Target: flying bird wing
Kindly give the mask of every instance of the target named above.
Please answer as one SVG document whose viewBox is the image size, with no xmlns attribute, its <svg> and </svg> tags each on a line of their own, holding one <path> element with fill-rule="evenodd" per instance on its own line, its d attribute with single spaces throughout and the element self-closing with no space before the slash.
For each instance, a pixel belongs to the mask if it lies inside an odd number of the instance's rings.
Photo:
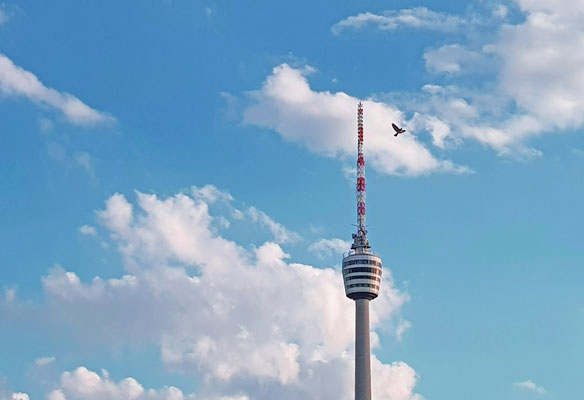
<svg viewBox="0 0 584 400">
<path fill-rule="evenodd" d="M 400 132 L 401 129 L 393 123 L 391 124 L 393 128 L 396 132 Z"/>
</svg>

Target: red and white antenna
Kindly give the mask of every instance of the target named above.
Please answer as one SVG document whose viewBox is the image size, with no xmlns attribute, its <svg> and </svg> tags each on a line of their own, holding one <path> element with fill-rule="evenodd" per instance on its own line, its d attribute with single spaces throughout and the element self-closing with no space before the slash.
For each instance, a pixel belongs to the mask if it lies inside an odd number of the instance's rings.
<svg viewBox="0 0 584 400">
<path fill-rule="evenodd" d="M 363 106 L 360 101 L 358 105 L 357 118 L 358 125 L 357 134 L 358 138 L 357 145 L 358 152 L 357 165 L 357 182 L 356 186 L 357 200 L 357 232 L 354 236 L 355 241 L 354 248 L 361 247 L 369 247 L 366 237 L 366 191 L 365 168 L 365 164 L 363 152 L 364 139 L 363 118 Z"/>
</svg>

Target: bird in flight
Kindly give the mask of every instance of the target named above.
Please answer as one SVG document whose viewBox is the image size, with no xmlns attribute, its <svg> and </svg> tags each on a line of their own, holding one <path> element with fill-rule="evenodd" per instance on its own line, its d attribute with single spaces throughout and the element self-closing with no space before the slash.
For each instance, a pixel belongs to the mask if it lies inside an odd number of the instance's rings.
<svg viewBox="0 0 584 400">
<path fill-rule="evenodd" d="M 391 124 L 396 133 L 395 133 L 394 137 L 396 137 L 400 134 L 406 132 L 406 130 L 398 127 L 398 126 L 393 123 Z"/>
</svg>

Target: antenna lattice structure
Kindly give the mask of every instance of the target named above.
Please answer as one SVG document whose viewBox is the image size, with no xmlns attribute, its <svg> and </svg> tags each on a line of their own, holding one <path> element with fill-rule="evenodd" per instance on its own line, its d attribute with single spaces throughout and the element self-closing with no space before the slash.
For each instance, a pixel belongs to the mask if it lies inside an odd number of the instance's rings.
<svg viewBox="0 0 584 400">
<path fill-rule="evenodd" d="M 346 296 L 355 301 L 356 307 L 355 354 L 355 400 L 371 400 L 370 346 L 369 321 L 369 302 L 378 296 L 381 281 L 382 269 L 381 258 L 372 251 L 367 237 L 366 222 L 366 186 L 365 175 L 364 146 L 363 105 L 359 102 L 357 112 L 357 154 L 357 182 L 356 186 L 357 200 L 357 232 L 352 235 L 353 243 L 349 252 L 343 255 L 342 270 Z"/>
<path fill-rule="evenodd" d="M 366 235 L 366 191 L 365 168 L 365 164 L 363 152 L 364 139 L 363 122 L 363 107 L 361 101 L 358 106 L 357 120 L 358 122 L 358 138 L 357 147 L 358 151 L 357 170 L 357 184 L 356 188 L 357 192 L 357 226 L 358 228 L 357 235 Z"/>
</svg>

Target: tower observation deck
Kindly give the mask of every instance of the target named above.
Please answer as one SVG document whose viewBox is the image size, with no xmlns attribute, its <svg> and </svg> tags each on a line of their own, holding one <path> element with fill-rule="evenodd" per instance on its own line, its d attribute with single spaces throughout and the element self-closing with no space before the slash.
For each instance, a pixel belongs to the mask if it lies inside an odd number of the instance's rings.
<svg viewBox="0 0 584 400">
<path fill-rule="evenodd" d="M 356 309 L 355 369 L 355 400 L 371 400 L 370 346 L 369 321 L 369 301 L 378 297 L 382 273 L 382 265 L 381 258 L 373 252 L 366 236 L 366 204 L 365 163 L 363 153 L 364 136 L 363 125 L 363 104 L 359 103 L 357 113 L 357 134 L 358 138 L 357 145 L 358 150 L 357 165 L 357 232 L 352 235 L 353 243 L 349 252 L 343 255 L 342 270 L 346 296 L 355 301 Z"/>
</svg>

